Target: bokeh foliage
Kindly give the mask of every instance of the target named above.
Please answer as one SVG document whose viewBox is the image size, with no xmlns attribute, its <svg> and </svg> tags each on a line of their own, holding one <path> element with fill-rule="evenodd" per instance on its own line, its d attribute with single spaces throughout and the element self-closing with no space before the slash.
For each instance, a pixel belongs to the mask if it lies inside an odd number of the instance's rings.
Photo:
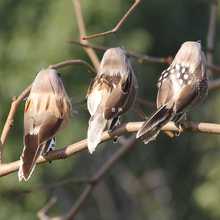
<svg viewBox="0 0 220 220">
<path fill-rule="evenodd" d="M 220 218 L 220 179 L 219 146 L 220 140 L 219 136 L 191 133 L 185 133 L 176 139 L 170 139 L 163 134 L 154 142 L 146 146 L 140 144 L 113 168 L 102 183 L 93 193 L 76 219 L 143 219 L 216 220 Z M 11 98 L 16 95 L 32 81 L 39 70 L 53 64 L 67 59 L 76 58 L 84 59 L 90 62 L 82 49 L 76 46 L 68 44 L 67 40 L 79 38 L 71 0 L 55 1 L 31 0 L 0 0 L 0 76 L 1 130 L 10 106 Z M 188 40 L 201 40 L 205 50 L 208 25 L 210 0 L 144 0 L 120 31 L 116 35 L 97 39 L 93 43 L 110 46 L 122 46 L 126 49 L 157 56 L 166 56 L 175 54 L 181 43 Z M 76 200 L 83 187 L 72 182 L 58 187 L 51 187 L 55 182 L 69 178 L 75 179 L 88 176 L 97 170 L 120 145 L 109 143 L 99 145 L 97 152 L 91 156 L 86 152 L 62 161 L 57 161 L 38 167 L 29 183 L 19 183 L 16 173 L 0 178 L 0 219 L 35 219 L 37 210 L 41 208 L 51 196 L 57 196 L 58 202 L 55 207 L 51 210 L 52 214 L 64 213 Z M 88 33 L 94 33 L 106 30 L 112 27 L 129 6 L 132 1 L 120 0 L 82 0 L 82 6 Z M 77 103 L 85 97 L 87 88 L 92 76 L 84 67 L 72 66 L 61 70 L 64 82 L 73 103 Z M 139 95 L 151 101 L 155 101 L 156 93 L 156 81 L 161 71 L 166 65 L 150 64 L 140 64 L 132 60 L 139 83 Z M 63 146 L 86 137 L 87 122 L 89 117 L 85 105 L 75 105 L 70 125 L 57 136 L 58 146 Z M 6 161 L 17 160 L 22 150 L 23 120 L 23 104 L 17 113 L 15 122 L 6 145 L 5 156 Z M 193 120 L 202 121 L 219 122 L 220 96 L 218 90 L 210 94 L 205 102 L 190 115 Z M 219 40 L 220 32 L 219 25 L 220 13 L 218 8 L 217 28 L 214 57 L 215 62 L 219 64 L 220 46 Z M 139 120 L 137 116 L 132 112 L 123 117 L 124 121 Z M 145 112 L 151 113 L 146 107 Z"/>
</svg>

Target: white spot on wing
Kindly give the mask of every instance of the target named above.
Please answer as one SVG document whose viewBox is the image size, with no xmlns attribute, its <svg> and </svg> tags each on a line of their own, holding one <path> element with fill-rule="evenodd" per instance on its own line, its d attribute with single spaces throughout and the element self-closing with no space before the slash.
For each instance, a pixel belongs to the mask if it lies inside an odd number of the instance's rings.
<svg viewBox="0 0 220 220">
<path fill-rule="evenodd" d="M 189 75 L 188 74 L 184 74 L 183 78 L 186 80 L 188 79 Z"/>
<path fill-rule="evenodd" d="M 180 75 L 179 71 L 176 76 L 178 77 L 176 78 L 180 78 L 181 73 Z"/>
<path fill-rule="evenodd" d="M 178 64 L 177 65 L 176 63 L 175 68 L 178 72 L 180 69 L 180 65 Z"/>
<path fill-rule="evenodd" d="M 116 112 L 116 110 L 113 106 L 112 111 L 112 112 Z"/>
<path fill-rule="evenodd" d="M 183 79 L 180 79 L 179 81 L 180 85 L 183 85 Z"/>
</svg>

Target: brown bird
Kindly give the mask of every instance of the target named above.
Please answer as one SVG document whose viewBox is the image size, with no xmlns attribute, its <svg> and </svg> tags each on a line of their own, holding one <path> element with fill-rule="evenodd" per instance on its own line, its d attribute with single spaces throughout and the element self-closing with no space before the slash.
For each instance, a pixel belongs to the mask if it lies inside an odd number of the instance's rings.
<svg viewBox="0 0 220 220">
<path fill-rule="evenodd" d="M 100 68 L 97 75 L 91 84 L 88 91 L 87 98 L 87 106 L 90 113 L 91 117 L 89 121 L 89 125 L 87 134 L 88 142 L 88 148 L 90 153 L 92 153 L 101 140 L 101 136 L 106 126 L 107 126 L 110 132 L 119 124 L 119 116 L 127 111 L 131 107 L 134 102 L 136 95 L 137 84 L 135 76 L 128 57 L 123 49 L 119 48 L 111 48 L 105 52 L 100 65 Z"/>
<path fill-rule="evenodd" d="M 45 154 L 52 148 L 55 143 L 54 137 L 56 133 L 59 129 L 65 125 L 69 118 L 71 110 L 71 104 L 61 79 L 55 69 L 44 69 L 39 72 L 36 77 L 34 81 L 29 95 L 27 99 L 25 104 L 24 115 L 24 145 L 23 152 L 21 156 L 21 162 L 18 173 L 19 181 L 23 180 L 27 181 L 30 177 L 35 167 L 37 159 L 40 155 Z"/>
<path fill-rule="evenodd" d="M 172 121 L 176 122 L 178 124 L 185 115 L 186 112 L 193 106 L 203 99 L 207 95 L 208 89 L 208 83 L 206 73 L 206 61 L 205 56 L 201 48 L 201 44 L 198 42 L 189 41 L 182 44 L 173 61 L 171 65 L 164 71 L 162 73 L 158 81 L 157 107 L 157 111 L 144 123 L 137 133 L 136 137 L 144 140 L 144 143 L 147 143 L 155 139 L 159 133 L 160 130 L 167 122 Z"/>
</svg>

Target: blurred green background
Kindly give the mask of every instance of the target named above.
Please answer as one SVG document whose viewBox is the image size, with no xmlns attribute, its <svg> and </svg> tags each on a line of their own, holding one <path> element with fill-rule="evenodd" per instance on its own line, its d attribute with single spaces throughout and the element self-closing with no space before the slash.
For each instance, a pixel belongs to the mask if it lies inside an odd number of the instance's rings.
<svg viewBox="0 0 220 220">
<path fill-rule="evenodd" d="M 118 163 L 113 168 L 93 192 L 77 216 L 77 220 L 91 219 L 120 220 L 118 219 L 137 220 L 147 219 L 152 220 L 215 220 L 220 219 L 220 147 L 220 138 L 216 135 L 185 133 L 175 139 L 170 139 L 162 133 L 156 141 L 148 145 L 139 144 Z M 39 70 L 55 63 L 68 59 L 83 59 L 90 62 L 82 48 L 66 43 L 72 39 L 78 39 L 78 31 L 74 12 L 71 0 L 56 1 L 52 0 L 0 0 L 0 94 L 1 112 L 0 110 L 1 130 L 6 119 L 12 97 L 22 91 L 34 78 Z M 210 0 L 144 0 L 120 31 L 115 35 L 97 39 L 90 42 L 110 47 L 122 46 L 128 50 L 159 56 L 174 55 L 182 42 L 189 40 L 201 40 L 204 50 L 206 49 L 206 41 L 209 17 Z M 8 219 L 13 220 L 22 219 L 36 219 L 36 212 L 53 196 L 57 197 L 58 202 L 50 211 L 51 215 L 65 213 L 77 199 L 84 186 L 72 182 L 59 186 L 53 185 L 59 182 L 70 178 L 74 180 L 92 175 L 121 145 L 108 142 L 99 146 L 96 152 L 92 156 L 86 151 L 62 161 L 56 161 L 37 167 L 30 181 L 26 183 L 19 183 L 16 172 L 0 179 L 0 220 Z M 112 27 L 123 14 L 132 2 L 124 0 L 82 0 L 82 7 L 87 27 L 87 33 L 94 33 L 106 30 Z M 73 103 L 77 103 L 85 97 L 87 88 L 92 77 L 85 67 L 71 66 L 61 70 L 64 82 Z M 139 96 L 154 102 L 156 95 L 156 83 L 161 71 L 167 66 L 158 64 L 140 64 L 131 59 L 139 82 Z M 85 105 L 76 105 L 70 124 L 57 138 L 57 146 L 63 146 L 85 138 L 89 116 Z M 6 144 L 5 159 L 8 162 L 19 159 L 22 148 L 23 122 L 23 103 L 19 108 L 15 122 Z M 199 121 L 220 122 L 220 91 L 210 92 L 205 102 L 189 115 L 192 120 Z M 220 35 L 220 5 L 218 11 L 214 58 L 216 64 L 220 63 L 220 44 L 218 40 Z M 130 121 L 141 120 L 131 111 L 123 117 L 123 121 Z M 150 109 L 144 108 L 145 113 L 151 113 Z M 100 59 L 103 54 L 98 52 Z"/>
</svg>

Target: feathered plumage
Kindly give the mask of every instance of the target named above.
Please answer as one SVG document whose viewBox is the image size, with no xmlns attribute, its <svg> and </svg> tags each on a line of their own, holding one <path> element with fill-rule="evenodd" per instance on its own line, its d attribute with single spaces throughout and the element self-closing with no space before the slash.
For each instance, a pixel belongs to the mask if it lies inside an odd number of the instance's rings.
<svg viewBox="0 0 220 220">
<path fill-rule="evenodd" d="M 184 115 L 189 108 L 198 103 L 201 99 L 205 97 L 208 91 L 208 83 L 206 73 L 206 62 L 204 53 L 202 52 L 200 42 L 195 42 L 190 41 L 183 43 L 181 47 L 177 53 L 171 65 L 164 71 L 162 73 L 158 81 L 157 108 L 156 112 L 144 123 L 137 133 L 136 137 L 143 139 L 145 143 L 147 143 L 155 139 L 159 132 L 162 126 L 163 126 L 168 122 L 172 120 L 176 122 Z"/>
<path fill-rule="evenodd" d="M 34 81 L 29 95 L 27 99 L 25 104 L 24 115 L 24 147 L 23 152 L 21 156 L 21 162 L 18 174 L 19 180 L 23 180 L 27 181 L 30 177 L 35 167 L 37 158 L 44 153 L 47 153 L 54 143 L 54 136 L 59 129 L 68 121 L 70 115 L 71 109 L 71 104 L 62 82 L 55 69 L 46 69 L 40 71 L 37 75 Z"/>
<path fill-rule="evenodd" d="M 110 130 L 113 130 L 118 121 L 119 116 L 128 110 L 132 105 L 135 99 L 137 85 L 135 76 L 132 68 L 128 58 L 124 50 L 120 48 L 111 48 L 106 51 L 103 57 L 101 62 L 99 71 L 96 77 L 93 81 L 89 88 L 87 96 L 87 106 L 91 117 L 89 121 L 89 125 L 87 134 L 88 140 L 88 147 L 90 154 L 95 150 L 96 146 L 100 143 L 102 134 L 104 130 L 107 125 Z"/>
</svg>

